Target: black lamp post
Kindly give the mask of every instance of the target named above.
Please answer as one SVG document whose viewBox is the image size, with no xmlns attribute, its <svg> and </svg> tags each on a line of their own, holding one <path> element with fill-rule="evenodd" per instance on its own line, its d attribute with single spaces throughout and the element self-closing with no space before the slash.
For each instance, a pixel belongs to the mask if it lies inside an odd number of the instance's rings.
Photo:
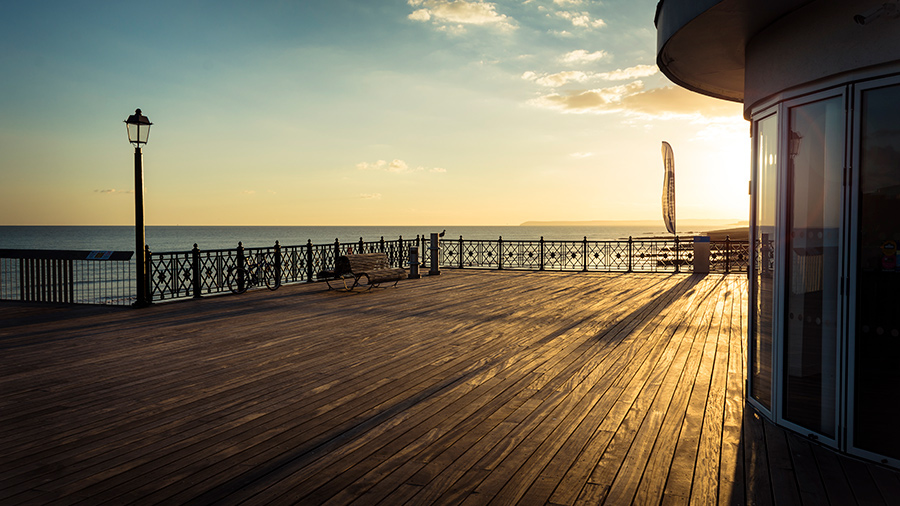
<svg viewBox="0 0 900 506">
<path fill-rule="evenodd" d="M 150 304 L 150 300 L 146 274 L 145 239 L 144 219 L 142 154 L 141 145 L 147 143 L 151 123 L 147 117 L 143 116 L 140 109 L 136 109 L 135 114 L 131 115 L 125 120 L 129 141 L 135 146 L 134 161 L 135 203 L 135 228 L 136 280 L 137 292 L 134 306 L 143 307 Z"/>
</svg>

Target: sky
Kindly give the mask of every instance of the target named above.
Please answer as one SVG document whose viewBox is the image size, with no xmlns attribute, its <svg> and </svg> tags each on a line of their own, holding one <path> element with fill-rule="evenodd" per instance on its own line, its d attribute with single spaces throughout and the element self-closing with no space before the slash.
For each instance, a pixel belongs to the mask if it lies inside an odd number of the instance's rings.
<svg viewBox="0 0 900 506">
<path fill-rule="evenodd" d="M 750 136 L 740 104 L 704 97 L 674 86 L 656 68 L 655 0 L 529 0 L 484 2 L 476 0 L 262 0 L 251 2 L 216 1 L 92 2 L 2 2 L 0 13 L 0 225 L 128 225 L 134 223 L 134 148 L 129 144 L 123 122 L 138 107 L 153 123 L 143 154 L 146 224 L 151 225 L 513 225 L 535 220 L 662 220 L 662 141 L 669 141 L 675 152 L 677 218 L 747 220 Z"/>
</svg>

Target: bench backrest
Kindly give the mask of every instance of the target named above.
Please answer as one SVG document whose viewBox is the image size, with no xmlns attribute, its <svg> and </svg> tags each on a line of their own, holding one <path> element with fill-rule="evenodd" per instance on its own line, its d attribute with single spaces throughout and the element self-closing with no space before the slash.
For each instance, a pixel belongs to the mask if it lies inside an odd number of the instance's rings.
<svg viewBox="0 0 900 506">
<path fill-rule="evenodd" d="M 346 255 L 338 258 L 336 268 L 336 272 L 340 274 L 351 272 L 357 274 L 383 269 L 389 269 L 390 267 L 387 256 L 383 253 L 369 253 L 367 254 Z"/>
</svg>

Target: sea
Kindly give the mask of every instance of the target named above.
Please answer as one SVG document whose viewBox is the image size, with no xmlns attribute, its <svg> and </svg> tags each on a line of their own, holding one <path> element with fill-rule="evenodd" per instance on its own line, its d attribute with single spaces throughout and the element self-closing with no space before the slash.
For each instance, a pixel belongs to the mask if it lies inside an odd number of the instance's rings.
<svg viewBox="0 0 900 506">
<path fill-rule="evenodd" d="M 328 226 L 148 226 L 145 230 L 146 243 L 154 253 L 188 251 L 196 244 L 202 250 L 231 249 L 242 243 L 244 247 L 270 247 L 277 241 L 283 246 L 303 245 L 310 241 L 314 244 L 331 244 L 337 239 L 342 243 L 358 242 L 361 238 L 365 241 L 385 240 L 412 239 L 418 236 L 429 237 L 431 233 L 444 233 L 443 240 L 462 238 L 466 239 L 495 240 L 501 237 L 505 240 L 536 240 L 541 239 L 562 241 L 587 239 L 593 241 L 626 239 L 630 237 L 671 237 L 662 223 L 658 225 L 604 226 Z M 133 251 L 135 243 L 134 226 L 0 226 L 0 249 L 53 249 L 99 251 Z M 679 230 L 679 235 L 695 233 L 689 230 Z"/>
</svg>

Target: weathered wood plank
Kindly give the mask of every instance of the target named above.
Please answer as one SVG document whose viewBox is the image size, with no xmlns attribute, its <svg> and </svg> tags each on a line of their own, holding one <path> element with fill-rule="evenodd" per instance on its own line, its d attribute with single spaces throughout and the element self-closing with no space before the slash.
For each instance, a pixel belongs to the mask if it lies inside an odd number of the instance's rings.
<svg viewBox="0 0 900 506">
<path fill-rule="evenodd" d="M 790 452 L 787 443 L 787 434 L 770 422 L 765 422 L 764 427 L 769 470 L 775 504 L 800 504 L 801 500 Z"/>
<path fill-rule="evenodd" d="M 832 504 L 890 500 L 900 488 L 898 472 L 834 454 L 755 417 L 743 403 L 747 282 L 744 276 L 448 271 L 442 276 L 410 281 L 395 289 L 353 294 L 329 292 L 324 285 L 294 285 L 283 289 L 154 306 L 145 310 L 0 304 L 0 498 L 4 504 L 192 503 L 475 504 L 600 504 L 681 502 L 766 505 L 775 497 L 818 502 L 824 494 Z"/>
<path fill-rule="evenodd" d="M 697 308 L 685 314 L 693 314 L 693 319 L 684 329 L 684 334 L 681 338 L 676 334 L 674 340 L 683 343 L 678 352 L 671 361 L 659 361 L 658 366 L 666 367 L 665 373 L 650 409 L 632 443 L 627 455 L 610 487 L 607 500 L 613 504 L 647 500 L 654 502 L 653 498 L 634 498 L 643 480 L 645 484 L 655 481 L 660 487 L 665 483 L 667 473 L 659 473 L 660 470 L 668 471 L 670 465 L 654 465 L 645 469 L 652 456 L 664 456 L 667 451 L 654 452 L 654 447 L 659 440 L 668 411 L 683 412 L 680 406 L 673 407 L 673 401 L 677 402 L 676 392 L 679 386 L 692 386 L 688 389 L 683 387 L 682 392 L 695 389 L 698 376 L 697 369 L 702 363 L 701 351 L 706 347 L 705 341 L 712 332 L 704 330 L 717 319 L 720 312 L 718 297 L 708 297 L 700 303 L 694 302 L 692 306 Z M 693 329 L 701 329 L 699 333 Z"/>
<path fill-rule="evenodd" d="M 687 314 L 679 310 L 682 306 L 678 305 L 671 311 L 663 311 L 635 334 L 646 337 L 647 342 L 657 342 L 650 352 L 629 356 L 628 367 L 620 377 L 627 380 L 621 384 L 622 392 L 618 399 L 611 399 L 614 403 L 588 443 L 572 465 L 549 500 L 557 504 L 573 504 L 580 495 L 579 492 L 605 472 L 606 466 L 613 467 L 607 463 L 605 452 L 616 436 L 621 424 L 631 410 L 634 402 L 645 385 L 645 378 L 656 363 L 656 358 L 665 353 L 672 356 L 681 344 L 681 340 L 668 338 L 677 332 Z M 608 483 L 600 487 L 590 487 L 593 490 L 609 491 Z M 697 290 L 687 300 L 691 300 L 701 291 Z M 611 476 L 607 481 L 612 482 Z"/>
<path fill-rule="evenodd" d="M 744 395 L 745 380 L 743 372 L 747 360 L 743 353 L 743 342 L 744 334 L 742 330 L 743 317 L 741 310 L 747 303 L 745 285 L 734 283 L 737 285 L 734 291 L 729 340 L 728 369 L 727 373 L 720 459 L 719 488 L 718 503 L 723 504 L 744 505 L 745 501 L 743 458 L 743 448 L 741 444 L 741 431 L 743 407 L 745 402 Z"/>
<path fill-rule="evenodd" d="M 787 434 L 787 440 L 792 460 L 792 465 L 795 475 L 802 504 L 827 504 L 828 500 L 824 485 L 821 480 L 821 476 L 811 449 L 811 443 L 802 439 L 795 434 Z"/>
</svg>

